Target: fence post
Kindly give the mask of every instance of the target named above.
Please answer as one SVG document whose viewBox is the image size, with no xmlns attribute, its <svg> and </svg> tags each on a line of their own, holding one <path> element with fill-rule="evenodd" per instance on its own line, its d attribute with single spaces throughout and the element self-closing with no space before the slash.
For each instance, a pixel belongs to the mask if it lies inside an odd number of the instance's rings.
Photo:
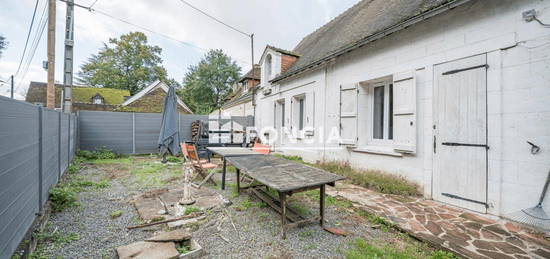
<svg viewBox="0 0 550 259">
<path fill-rule="evenodd" d="M 132 153 L 135 154 L 136 150 L 136 145 L 135 128 L 135 112 L 132 112 Z"/>
<path fill-rule="evenodd" d="M 61 112 L 58 112 L 58 132 L 57 130 L 58 138 L 58 143 L 57 147 L 58 151 L 58 178 L 57 180 L 58 182 L 61 176 L 61 126 L 61 121 L 62 115 L 61 117 Z"/>
<path fill-rule="evenodd" d="M 38 168 L 39 176 L 38 180 L 39 192 L 39 198 L 38 196 L 39 204 L 39 209 L 37 215 L 41 215 L 43 207 L 42 208 L 43 200 L 42 194 L 43 192 L 42 187 L 43 187 L 42 183 L 43 179 L 43 165 L 42 167 L 43 161 L 42 153 L 43 145 L 43 141 L 42 137 L 43 125 L 42 120 L 43 122 L 43 111 L 41 106 L 37 106 L 38 110 Z"/>
<path fill-rule="evenodd" d="M 71 116 L 72 115 L 68 114 L 68 120 L 67 137 L 67 168 L 69 167 L 70 161 L 70 157 L 71 137 Z"/>
</svg>

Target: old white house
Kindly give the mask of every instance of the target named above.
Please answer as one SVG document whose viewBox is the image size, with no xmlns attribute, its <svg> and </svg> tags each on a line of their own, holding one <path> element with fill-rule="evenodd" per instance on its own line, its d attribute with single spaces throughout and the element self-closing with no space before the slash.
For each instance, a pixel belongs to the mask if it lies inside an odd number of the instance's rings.
<svg viewBox="0 0 550 259">
<path fill-rule="evenodd" d="M 501 215 L 535 205 L 550 167 L 550 27 L 550 5 L 550 1 L 530 0 L 445 0 L 423 1 L 374 0 L 361 2 L 304 38 L 291 52 L 267 46 L 261 58 L 261 88 L 256 96 L 257 108 L 256 124 L 259 128 L 272 127 L 277 130 L 261 130 L 261 134 L 272 140 L 274 148 L 286 153 L 299 155 L 310 161 L 346 161 L 356 168 L 377 169 L 403 176 L 421 186 L 426 197 L 480 212 Z M 529 142 L 540 147 L 539 153 Z"/>
</svg>

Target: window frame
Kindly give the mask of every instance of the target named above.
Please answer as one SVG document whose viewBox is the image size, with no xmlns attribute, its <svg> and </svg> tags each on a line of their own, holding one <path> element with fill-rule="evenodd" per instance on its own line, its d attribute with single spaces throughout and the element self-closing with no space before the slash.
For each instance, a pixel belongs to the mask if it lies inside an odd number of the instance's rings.
<svg viewBox="0 0 550 259">
<path fill-rule="evenodd" d="M 366 124 L 369 129 L 368 133 L 369 132 L 367 140 L 367 146 L 393 146 L 393 133 L 392 135 L 392 139 L 389 139 L 389 126 L 390 118 L 394 114 L 390 114 L 390 110 L 393 112 L 393 109 L 390 109 L 390 104 L 391 102 L 393 104 L 393 100 L 390 102 L 390 98 L 394 99 L 390 95 L 390 86 L 393 86 L 393 80 L 385 80 L 379 82 L 373 83 L 366 86 L 367 87 L 368 105 L 368 114 Z M 374 89 L 382 86 L 384 87 L 384 95 L 383 118 L 382 122 L 383 124 L 383 138 L 381 139 L 374 138 Z"/>
<path fill-rule="evenodd" d="M 306 93 L 300 93 L 302 94 L 295 95 L 292 97 L 291 102 L 291 123 L 292 131 L 297 133 L 297 137 L 300 138 L 303 136 L 303 132 L 305 127 L 306 127 L 306 102 L 307 102 L 306 97 Z M 302 100 L 303 106 L 303 112 L 301 118 L 302 129 L 300 129 L 300 100 Z"/>
</svg>

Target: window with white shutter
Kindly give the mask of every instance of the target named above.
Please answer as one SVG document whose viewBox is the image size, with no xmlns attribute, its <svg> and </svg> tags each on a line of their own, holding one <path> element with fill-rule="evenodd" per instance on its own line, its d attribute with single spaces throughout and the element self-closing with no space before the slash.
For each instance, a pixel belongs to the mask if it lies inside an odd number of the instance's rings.
<svg viewBox="0 0 550 259">
<path fill-rule="evenodd" d="M 340 86 L 340 138 L 341 136 L 340 144 L 345 145 L 356 145 L 357 141 L 357 134 L 358 120 L 357 122 L 358 93 L 357 84 L 346 84 Z"/>
<path fill-rule="evenodd" d="M 393 75 L 393 147 L 397 152 L 414 153 L 416 152 L 416 89 L 415 71 L 410 71 L 408 72 L 398 73 Z"/>
<path fill-rule="evenodd" d="M 305 110 L 304 131 L 305 136 L 312 136 L 314 135 L 315 123 L 315 93 L 312 91 L 306 94 L 305 101 L 304 106 L 305 104 Z"/>
</svg>

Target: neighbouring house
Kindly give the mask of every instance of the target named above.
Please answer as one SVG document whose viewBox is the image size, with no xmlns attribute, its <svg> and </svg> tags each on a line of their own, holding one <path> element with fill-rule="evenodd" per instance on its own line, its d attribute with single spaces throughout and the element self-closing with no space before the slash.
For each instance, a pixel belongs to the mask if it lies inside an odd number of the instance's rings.
<svg viewBox="0 0 550 259">
<path fill-rule="evenodd" d="M 130 91 L 126 90 L 107 88 L 99 88 L 83 86 L 72 86 L 72 98 L 73 102 L 72 107 L 72 112 L 76 112 L 80 110 L 109 111 L 115 111 L 128 97 L 129 99 Z M 46 93 L 47 83 L 31 81 L 24 101 L 38 105 L 46 106 Z M 55 84 L 55 108 L 60 109 L 62 100 L 61 97 L 63 88 L 63 84 Z"/>
<path fill-rule="evenodd" d="M 261 70 L 259 65 L 254 65 L 254 69 L 245 74 L 233 87 L 233 91 L 231 95 L 227 99 L 227 100 L 221 108 L 221 111 L 225 114 L 231 116 L 254 116 L 254 109 L 252 101 L 253 92 L 256 86 L 258 86 L 260 82 Z M 216 110 L 214 114 L 217 114 L 218 110 Z"/>
<path fill-rule="evenodd" d="M 164 99 L 168 91 L 169 87 L 166 83 L 157 80 L 137 93 L 126 100 L 115 110 L 118 111 L 133 112 L 150 113 L 158 113 L 162 112 L 164 103 Z M 178 97 L 178 109 L 180 113 L 185 114 L 193 114 L 192 110 Z"/>
<path fill-rule="evenodd" d="M 550 167 L 550 47 L 550 29 L 539 23 L 550 23 L 550 2 L 535 0 L 438 0 L 428 1 L 366 0 L 360 2 L 306 37 L 290 52 L 267 46 L 261 58 L 261 87 L 256 96 L 257 107 L 255 121 L 261 135 L 270 138 L 273 148 L 291 155 L 299 155 L 308 161 L 344 161 L 357 168 L 374 169 L 402 176 L 420 185 L 425 197 L 483 213 L 502 215 L 534 206 L 537 202 Z M 539 152 L 532 144 L 541 147 Z"/>
</svg>

